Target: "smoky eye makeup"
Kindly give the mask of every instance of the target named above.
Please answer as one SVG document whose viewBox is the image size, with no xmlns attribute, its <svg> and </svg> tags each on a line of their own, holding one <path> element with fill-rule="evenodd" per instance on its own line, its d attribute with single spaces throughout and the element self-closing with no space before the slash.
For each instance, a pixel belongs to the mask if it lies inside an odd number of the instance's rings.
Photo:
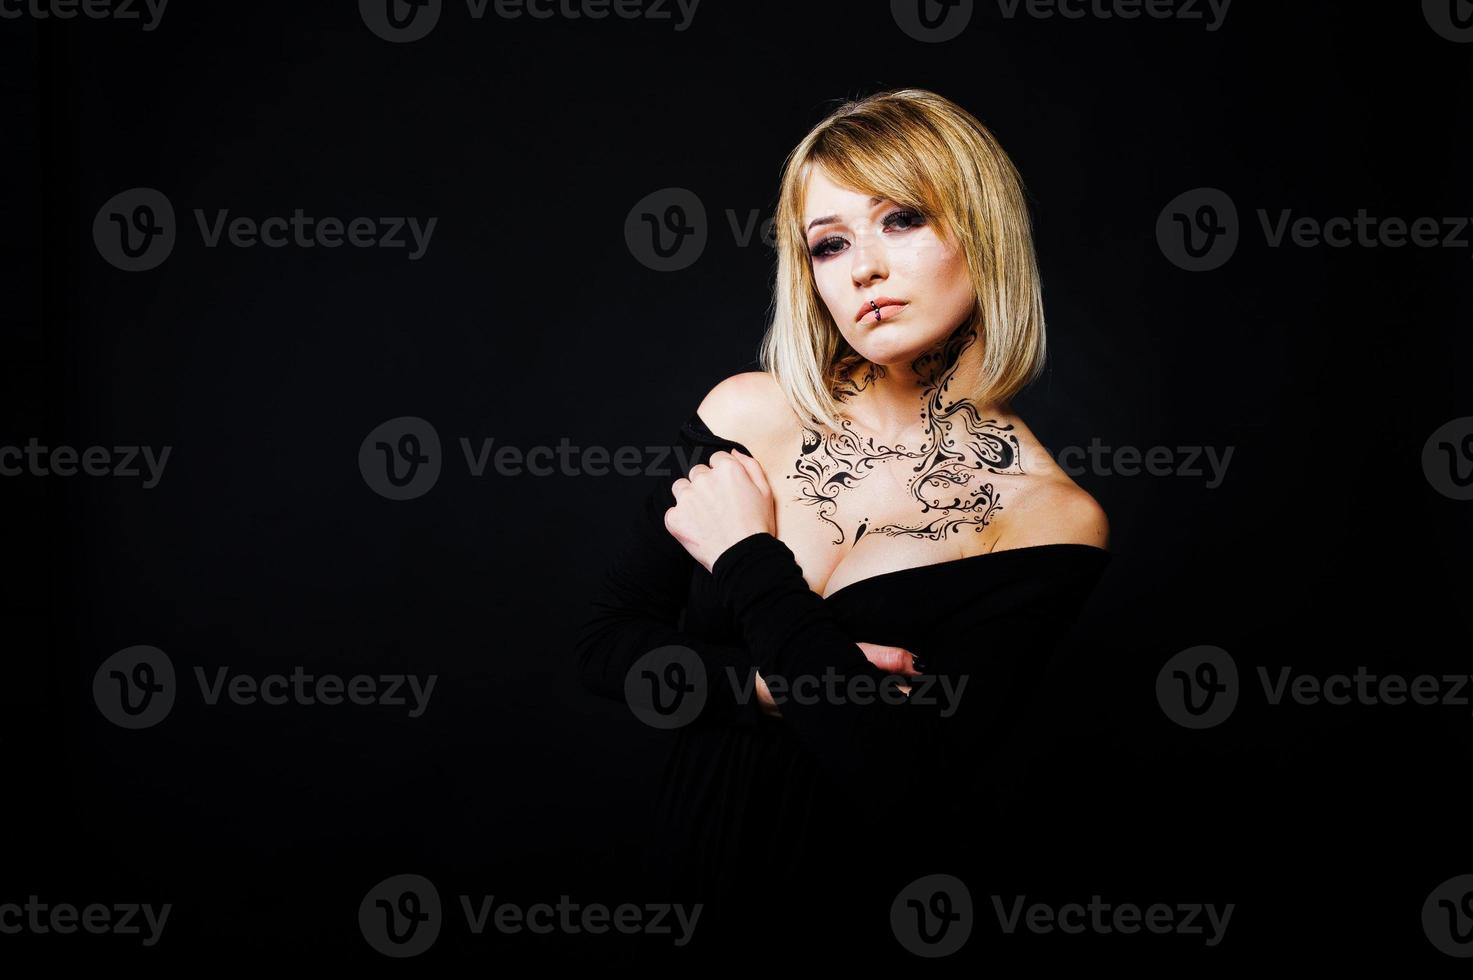
<svg viewBox="0 0 1473 980">
<path fill-rule="evenodd" d="M 896 206 L 887 212 L 882 220 L 882 227 L 885 233 L 894 233 L 906 231 L 926 224 L 926 217 L 918 209 L 902 206 Z M 843 236 L 834 234 L 823 237 L 809 246 L 810 257 L 816 260 L 820 260 L 839 253 L 849 243 Z"/>
<path fill-rule="evenodd" d="M 903 230 L 925 224 L 925 217 L 921 212 L 913 208 L 899 207 L 885 215 L 884 224 L 887 229 L 894 229 Z"/>
<path fill-rule="evenodd" d="M 811 245 L 809 249 L 811 258 L 822 259 L 837 253 L 845 243 L 841 236 L 830 235 Z"/>
</svg>

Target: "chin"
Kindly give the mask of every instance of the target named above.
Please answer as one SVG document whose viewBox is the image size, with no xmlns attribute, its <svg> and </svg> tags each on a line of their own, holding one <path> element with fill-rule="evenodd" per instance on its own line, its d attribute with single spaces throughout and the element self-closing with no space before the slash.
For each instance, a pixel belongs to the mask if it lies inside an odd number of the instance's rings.
<svg viewBox="0 0 1473 980">
<path fill-rule="evenodd" d="M 908 365 L 917 358 L 933 350 L 945 340 L 945 335 L 932 336 L 911 326 L 897 324 L 871 328 L 860 344 L 850 344 L 859 353 L 872 363 L 885 366 Z"/>
</svg>

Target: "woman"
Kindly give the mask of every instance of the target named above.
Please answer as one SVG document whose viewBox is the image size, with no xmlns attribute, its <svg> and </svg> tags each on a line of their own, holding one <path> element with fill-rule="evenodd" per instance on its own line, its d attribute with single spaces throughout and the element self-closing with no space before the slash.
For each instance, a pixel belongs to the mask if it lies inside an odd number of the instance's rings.
<svg viewBox="0 0 1473 980">
<path fill-rule="evenodd" d="M 961 872 L 984 853 L 989 764 L 1063 631 L 1107 564 L 1107 520 L 1094 498 L 1071 482 L 1008 404 L 1039 373 L 1046 349 L 1040 289 L 1021 180 L 990 132 L 964 109 L 929 91 L 909 89 L 875 95 L 837 108 L 801 141 L 786 161 L 776 217 L 778 256 L 774 309 L 756 371 L 732 376 L 711 389 L 680 432 L 699 463 L 649 500 L 633 540 L 613 564 L 577 643 L 584 686 L 616 699 L 662 671 L 649 669 L 651 652 L 685 658 L 671 683 L 688 693 L 700 686 L 699 713 L 676 726 L 649 843 L 649 869 L 670 895 L 706 902 L 705 929 L 735 936 L 745 926 L 800 912 L 816 934 L 831 926 L 854 933 L 889 924 L 894 889 L 924 869 Z"/>
</svg>

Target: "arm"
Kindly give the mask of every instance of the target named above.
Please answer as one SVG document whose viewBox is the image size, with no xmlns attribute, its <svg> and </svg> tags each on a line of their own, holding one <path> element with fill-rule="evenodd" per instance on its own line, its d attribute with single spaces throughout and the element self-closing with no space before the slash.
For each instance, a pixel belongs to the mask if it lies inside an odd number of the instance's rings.
<svg viewBox="0 0 1473 980">
<path fill-rule="evenodd" d="M 675 502 L 668 482 L 648 494 L 607 569 L 575 639 L 575 664 L 584 689 L 621 702 L 625 699 L 625 680 L 633 664 L 647 652 L 667 645 L 683 645 L 696 653 L 705 668 L 708 696 L 702 713 L 692 724 L 755 726 L 761 710 L 756 696 L 743 697 L 744 692 L 730 685 L 728 666 L 744 681 L 753 667 L 751 657 L 743 647 L 708 642 L 683 631 L 678 625 L 696 562 L 664 528 L 664 514 Z M 678 437 L 691 463 L 707 458 L 714 447 L 694 440 L 685 426 Z"/>
<path fill-rule="evenodd" d="M 943 624 L 953 633 L 939 638 L 926 658 L 929 687 L 918 680 L 908 700 L 858 695 L 781 700 L 782 716 L 835 779 L 862 805 L 877 807 L 913 796 L 947 774 L 977 774 L 1008 729 L 1046 664 L 1053 640 L 1090 591 L 1103 565 L 1102 552 L 1061 557 L 1044 551 L 1023 556 L 1025 579 L 979 595 L 976 604 Z M 758 669 L 770 679 L 833 678 L 826 690 L 876 692 L 885 672 L 873 666 L 837 622 L 824 600 L 806 585 L 791 549 L 770 534 L 757 532 L 726 548 L 712 566 L 716 587 L 740 625 Z"/>
</svg>

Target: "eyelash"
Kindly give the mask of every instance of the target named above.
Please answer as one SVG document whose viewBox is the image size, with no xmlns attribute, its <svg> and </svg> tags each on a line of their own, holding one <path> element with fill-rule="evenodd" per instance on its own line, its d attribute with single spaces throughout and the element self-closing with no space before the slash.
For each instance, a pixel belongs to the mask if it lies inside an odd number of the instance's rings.
<svg viewBox="0 0 1473 980">
<path fill-rule="evenodd" d="M 909 219 L 910 223 L 899 230 L 906 231 L 925 224 L 925 217 L 920 212 L 913 209 L 902 208 L 891 212 L 885 216 L 883 223 L 887 228 L 891 226 L 892 220 L 903 217 Z M 827 251 L 823 250 L 831 243 L 841 243 L 845 240 L 838 236 L 829 236 L 814 244 L 810 249 L 810 256 L 815 259 L 822 259 L 839 253 L 836 251 Z"/>
</svg>

